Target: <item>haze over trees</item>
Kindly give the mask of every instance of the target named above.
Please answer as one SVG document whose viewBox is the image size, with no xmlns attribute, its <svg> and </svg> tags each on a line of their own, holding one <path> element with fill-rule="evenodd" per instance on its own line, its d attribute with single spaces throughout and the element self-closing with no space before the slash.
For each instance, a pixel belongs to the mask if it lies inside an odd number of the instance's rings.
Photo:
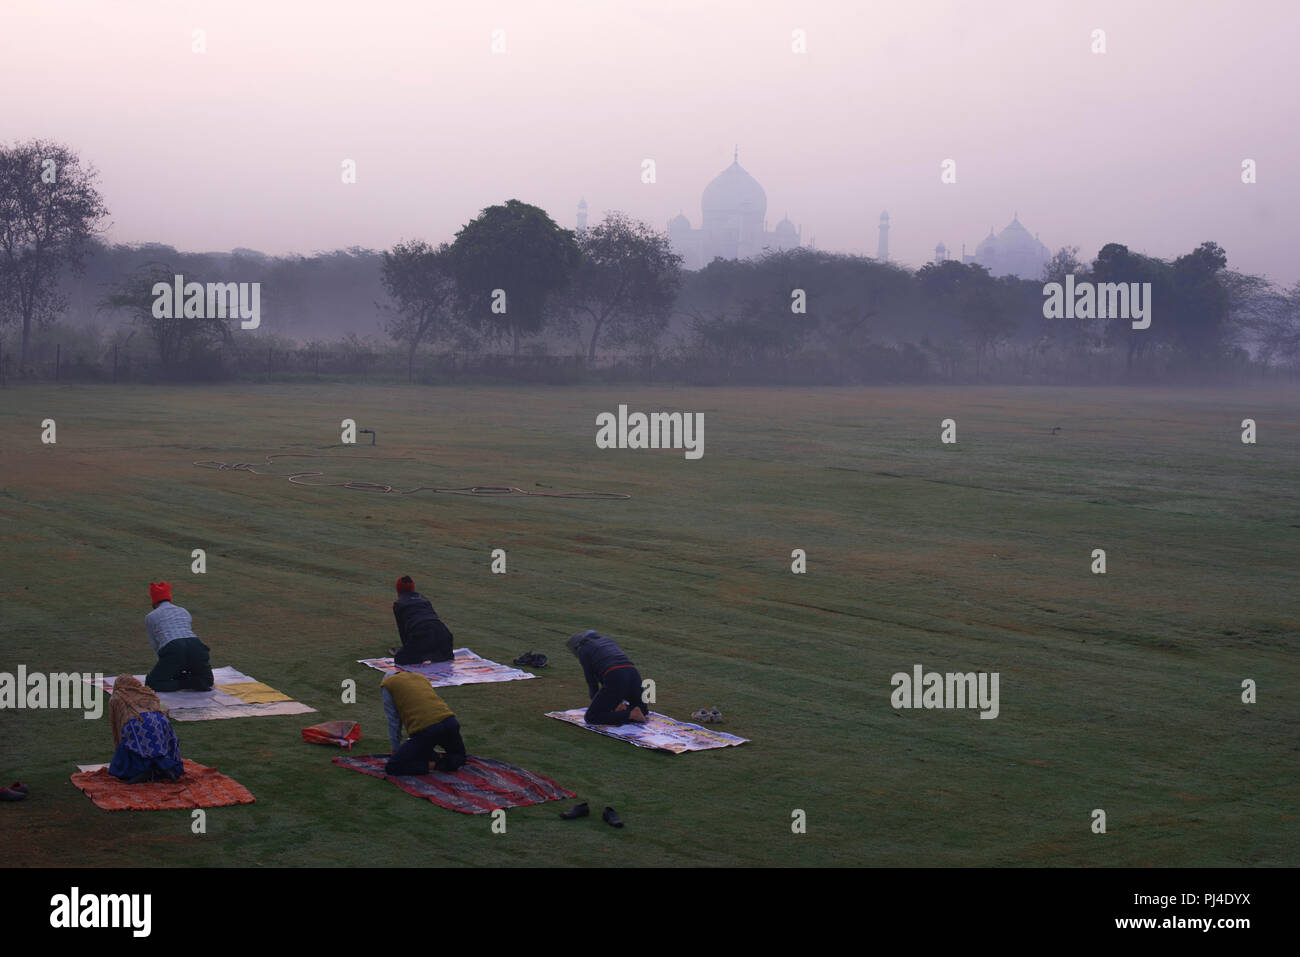
<svg viewBox="0 0 1300 957">
<path fill-rule="evenodd" d="M 685 271 L 663 232 L 616 211 L 578 237 L 537 207 L 515 199 L 485 209 L 447 241 L 429 238 L 400 242 L 384 253 L 360 248 L 275 257 L 251 249 L 184 253 L 164 244 L 106 245 L 93 234 L 106 212 L 89 171 L 71 151 L 43 140 L 0 149 L 0 372 L 16 371 L 2 334 L 10 327 L 21 329 L 21 374 L 48 375 L 56 354 L 87 376 L 103 375 L 109 354 L 147 375 L 209 378 L 272 373 L 383 373 L 433 381 L 489 364 L 511 376 L 531 367 L 566 368 L 569 380 L 606 369 L 613 377 L 651 368 L 691 381 L 772 383 L 949 382 L 1158 382 L 1300 372 L 1300 282 L 1289 289 L 1231 268 L 1228 252 L 1208 240 L 1169 260 L 1135 253 L 1122 243 L 1106 243 L 1090 261 L 1071 246 L 1056 251 L 1039 278 L 993 277 L 980 265 L 945 260 L 912 270 L 870 258 L 795 247 L 745 260 L 716 259 L 699 270 Z M 259 283 L 262 325 L 251 332 L 203 319 L 161 319 L 152 315 L 152 285 L 175 278 L 204 283 Z M 1044 286 L 1071 277 L 1078 283 L 1151 284 L 1150 328 L 1111 318 L 1044 318 Z"/>
<path fill-rule="evenodd" d="M 28 361 L 33 324 L 53 322 L 65 309 L 67 301 L 61 287 L 62 272 L 81 266 L 101 220 L 109 213 L 96 187 L 98 175 L 92 166 L 83 166 L 78 155 L 63 145 L 47 140 L 36 139 L 0 149 L 0 324 L 19 323 L 21 330 L 21 363 Z"/>
<path fill-rule="evenodd" d="M 230 341 L 229 320 L 206 316 L 179 321 L 169 316 L 160 316 L 155 308 L 157 296 L 154 290 L 158 283 L 172 287 L 175 275 L 173 267 L 162 263 L 151 263 L 118 281 L 101 304 L 108 310 L 123 310 L 132 323 L 143 328 L 156 347 L 162 367 L 171 367 L 187 348 L 192 356 L 194 348 Z"/>
<path fill-rule="evenodd" d="M 1059 250 L 1040 281 L 990 276 L 982 266 L 949 261 L 912 271 L 868 258 L 798 248 L 741 261 L 718 259 L 699 271 L 681 271 L 646 225 L 617 219 L 585 245 L 551 247 L 568 282 L 540 282 L 530 298 L 489 265 L 509 260 L 528 232 L 503 230 L 473 272 L 479 285 L 465 293 L 450 244 L 407 241 L 382 254 L 357 249 L 306 257 L 268 257 L 246 250 L 229 253 L 180 253 L 162 245 L 93 247 L 83 276 L 65 276 L 60 294 L 89 329 L 75 334 L 60 325 L 36 333 L 81 340 L 87 364 L 102 363 L 116 321 L 133 320 L 160 359 L 210 357 L 218 338 L 198 330 L 159 330 L 146 321 L 140 286 L 122 286 L 152 263 L 199 281 L 261 281 L 263 288 L 263 327 L 255 333 L 234 332 L 223 339 L 224 363 L 268 347 L 289 356 L 308 347 L 313 355 L 351 356 L 339 368 L 391 367 L 407 378 L 436 377 L 441 355 L 458 352 L 460 366 L 503 345 L 515 363 L 544 356 L 577 357 L 590 369 L 624 356 L 655 355 L 656 368 L 677 369 L 694 380 L 744 382 L 1005 381 L 1009 382 L 1204 381 L 1207 376 L 1244 374 L 1246 367 L 1300 370 L 1300 286 L 1287 289 L 1227 268 L 1224 250 L 1208 242 L 1171 261 L 1136 254 L 1120 243 L 1106 244 L 1088 264 L 1072 249 Z M 1044 284 L 1071 274 L 1080 282 L 1152 283 L 1153 319 L 1147 330 L 1118 319 L 1044 319 Z M 611 250 L 633 248 L 630 237 L 639 235 L 645 259 L 622 262 Z M 493 289 L 505 292 L 505 313 L 492 313 Z M 400 359 L 384 360 L 386 338 L 400 350 Z M 603 262 L 589 255 L 597 242 L 606 250 Z"/>
</svg>

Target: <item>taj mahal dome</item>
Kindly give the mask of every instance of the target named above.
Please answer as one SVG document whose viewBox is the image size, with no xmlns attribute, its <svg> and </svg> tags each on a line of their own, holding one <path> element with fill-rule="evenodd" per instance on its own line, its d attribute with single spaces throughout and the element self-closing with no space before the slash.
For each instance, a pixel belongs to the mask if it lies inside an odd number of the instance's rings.
<svg viewBox="0 0 1300 957">
<path fill-rule="evenodd" d="M 766 228 L 767 196 L 761 185 L 738 163 L 738 147 L 733 156 L 733 162 L 706 186 L 701 197 L 701 228 L 693 228 L 689 219 L 681 213 L 668 222 L 667 233 L 673 251 L 683 257 L 683 268 L 700 269 L 716 258 L 743 259 L 761 255 L 766 252 L 794 249 L 802 245 L 801 229 L 785 217 L 770 231 Z"/>
</svg>

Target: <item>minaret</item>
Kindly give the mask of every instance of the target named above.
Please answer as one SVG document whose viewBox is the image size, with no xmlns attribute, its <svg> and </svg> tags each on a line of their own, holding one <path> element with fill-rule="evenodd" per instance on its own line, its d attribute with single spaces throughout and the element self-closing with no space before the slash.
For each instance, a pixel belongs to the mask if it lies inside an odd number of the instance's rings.
<svg viewBox="0 0 1300 957">
<path fill-rule="evenodd" d="M 587 205 L 585 198 L 581 198 L 577 208 L 577 215 L 576 219 L 577 225 L 577 235 L 579 239 L 584 238 L 587 227 Z"/>
<path fill-rule="evenodd" d="M 879 222 L 879 230 L 878 249 L 876 259 L 882 262 L 888 261 L 889 255 L 889 245 L 888 240 L 889 224 L 890 220 L 887 211 L 882 211 Z"/>
</svg>

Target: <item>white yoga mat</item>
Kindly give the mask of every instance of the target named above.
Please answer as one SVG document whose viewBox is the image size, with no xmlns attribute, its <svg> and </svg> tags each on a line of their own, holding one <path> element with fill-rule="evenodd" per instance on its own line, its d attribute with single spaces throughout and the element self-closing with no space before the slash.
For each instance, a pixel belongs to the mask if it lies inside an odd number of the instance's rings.
<svg viewBox="0 0 1300 957">
<path fill-rule="evenodd" d="M 623 740 L 640 747 L 677 753 L 715 749 L 748 743 L 748 739 L 677 720 L 651 711 L 645 724 L 629 723 L 622 725 L 601 725 L 587 724 L 584 719 L 586 708 L 577 708 L 566 711 L 548 712 L 547 716 L 608 736 Z"/>
<path fill-rule="evenodd" d="M 381 658 L 359 659 L 358 662 L 387 674 L 407 671 L 424 675 L 434 687 L 440 687 L 530 679 L 537 676 L 527 672 L 483 658 L 466 648 L 454 649 L 453 661 L 414 665 L 395 665 L 393 658 Z"/>
</svg>

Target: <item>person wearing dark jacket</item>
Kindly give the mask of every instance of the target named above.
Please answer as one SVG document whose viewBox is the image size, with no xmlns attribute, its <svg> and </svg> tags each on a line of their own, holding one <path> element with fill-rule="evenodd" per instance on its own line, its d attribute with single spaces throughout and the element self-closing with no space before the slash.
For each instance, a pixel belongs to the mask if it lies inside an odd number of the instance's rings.
<svg viewBox="0 0 1300 957">
<path fill-rule="evenodd" d="M 404 576 L 396 582 L 397 599 L 394 603 L 393 609 L 402 645 L 395 653 L 394 660 L 398 665 L 417 664 L 427 661 L 440 662 L 453 660 L 453 635 L 437 615 L 430 601 L 415 591 L 413 580 L 408 576 Z"/>
<path fill-rule="evenodd" d="M 647 715 L 641 704 L 643 691 L 641 676 L 631 661 L 614 641 L 592 630 L 570 636 L 565 645 L 579 658 L 589 689 L 591 703 L 583 719 L 590 724 L 622 725 L 629 722 L 647 723 Z"/>
</svg>

